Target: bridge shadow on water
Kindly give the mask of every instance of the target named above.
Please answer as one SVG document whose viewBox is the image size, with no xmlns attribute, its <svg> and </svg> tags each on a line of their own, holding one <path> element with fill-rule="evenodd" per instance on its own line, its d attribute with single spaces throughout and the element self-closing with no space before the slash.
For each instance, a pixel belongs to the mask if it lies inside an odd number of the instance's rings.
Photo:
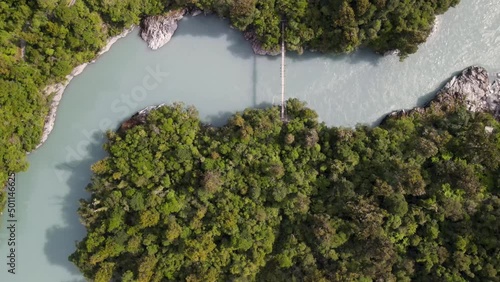
<svg viewBox="0 0 500 282">
<path fill-rule="evenodd" d="M 231 27 L 229 20 L 219 18 L 215 15 L 204 15 L 202 14 L 194 17 L 188 16 L 179 22 L 179 26 L 175 33 L 174 37 L 188 36 L 224 38 L 231 43 L 227 48 L 233 55 L 245 59 L 257 56 L 253 53 L 250 42 L 244 39 L 243 32 Z M 333 61 L 345 61 L 351 64 L 355 64 L 363 62 L 368 62 L 373 65 L 378 65 L 379 61 L 383 56 L 379 55 L 367 48 L 361 48 L 349 54 L 340 54 L 313 52 L 307 51 L 302 54 L 291 51 L 287 52 L 287 57 L 293 61 L 304 61 L 318 58 Z M 264 56 L 271 60 L 278 60 L 280 56 Z"/>
<path fill-rule="evenodd" d="M 80 222 L 77 212 L 80 199 L 90 197 L 84 188 L 89 184 L 91 176 L 90 165 L 103 158 L 106 154 L 102 148 L 105 138 L 101 133 L 96 133 L 95 138 L 96 142 L 89 143 L 86 149 L 87 153 L 85 159 L 59 163 L 53 168 L 68 176 L 66 183 L 69 187 L 69 193 L 60 199 L 62 212 L 64 219 L 64 226 L 52 226 L 46 233 L 47 242 L 44 247 L 45 255 L 50 263 L 63 267 L 71 274 L 75 276 L 81 275 L 78 269 L 68 260 L 68 256 L 76 250 L 76 243 L 75 238 L 82 238 L 85 234 L 85 229 Z M 257 57 L 253 52 L 249 42 L 244 39 L 243 35 L 240 31 L 228 28 L 229 22 L 213 16 L 205 16 L 201 15 L 196 17 L 189 17 L 181 22 L 174 36 L 194 36 L 220 38 L 224 38 L 230 42 L 228 49 L 234 55 L 244 59 L 253 58 L 252 87 L 253 99 L 252 103 L 254 108 L 267 108 L 273 106 L 269 103 L 258 103 L 257 96 Z M 306 52 L 300 56 L 293 52 L 287 53 L 287 59 L 294 61 L 302 61 L 314 59 L 321 59 L 335 61 L 345 61 L 352 64 L 367 62 L 373 65 L 377 65 L 382 57 L 367 49 L 361 49 L 353 53 L 346 55 L 324 54 L 313 52 Z M 218 114 L 210 115 L 206 118 L 207 123 L 217 126 L 223 126 L 235 112 L 219 112 Z M 426 105 L 435 95 L 450 79 L 446 79 L 436 89 L 417 99 L 418 106 Z M 376 127 L 386 116 L 385 114 L 371 125 Z M 275 57 L 268 57 L 269 60 L 278 60 L 279 56 Z M 84 281 L 77 278 L 71 281 Z M 458 71 L 450 76 L 456 75 Z"/>
<path fill-rule="evenodd" d="M 202 14 L 194 17 L 189 15 L 179 22 L 179 26 L 174 35 L 174 37 L 190 36 L 218 38 L 227 40 L 230 44 L 227 48 L 232 54 L 240 58 L 247 59 L 251 58 L 254 55 L 249 42 L 244 39 L 243 33 L 238 30 L 231 28 L 228 20 L 224 19 L 221 19 L 214 15 L 204 15 Z M 199 47 L 203 49 L 203 46 Z"/>
<path fill-rule="evenodd" d="M 259 56 L 254 54 L 250 44 L 244 37 L 241 31 L 231 28 L 229 21 L 225 19 L 221 19 L 214 15 L 199 15 L 195 17 L 189 16 L 185 18 L 179 23 L 179 27 L 174 36 L 176 37 L 189 36 L 218 38 L 227 40 L 229 44 L 227 48 L 231 53 L 233 55 L 239 58 L 247 60 L 252 59 L 251 69 L 252 97 L 252 103 L 248 107 L 253 107 L 257 106 L 258 96 L 257 89 L 258 81 L 258 70 L 257 61 Z M 221 112 L 208 118 L 207 122 L 216 126 L 221 126 L 225 124 L 230 116 L 235 113 L 229 112 Z M 275 57 L 267 56 L 267 60 L 277 60 L 278 56 Z"/>
<path fill-rule="evenodd" d="M 90 166 L 97 161 L 103 158 L 106 154 L 102 148 L 102 145 L 105 139 L 102 133 L 95 133 L 93 137 L 96 141 L 88 144 L 85 149 L 87 153 L 84 159 L 80 160 L 74 158 L 68 162 L 59 163 L 55 165 L 54 169 L 60 172 L 58 173 L 67 177 L 66 183 L 69 187 L 69 193 L 60 199 L 61 205 L 61 214 L 63 215 L 64 225 L 57 225 L 50 228 L 46 233 L 47 240 L 44 249 L 45 255 L 50 263 L 64 268 L 73 276 L 80 276 L 64 282 L 77 282 L 85 281 L 76 266 L 67 259 L 76 249 L 76 243 L 82 239 L 86 235 L 86 231 L 84 227 L 81 223 L 77 211 L 80 205 L 79 203 L 80 199 L 86 199 L 90 196 L 85 189 L 90 182 L 91 174 Z M 76 147 L 77 143 L 70 147 Z M 63 181 L 61 178 L 56 181 Z"/>
</svg>

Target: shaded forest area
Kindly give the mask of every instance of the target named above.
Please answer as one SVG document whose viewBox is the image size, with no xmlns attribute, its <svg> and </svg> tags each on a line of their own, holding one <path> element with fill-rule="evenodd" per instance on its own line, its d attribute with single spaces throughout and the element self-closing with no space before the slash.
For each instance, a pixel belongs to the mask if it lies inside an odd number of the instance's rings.
<svg viewBox="0 0 500 282">
<path fill-rule="evenodd" d="M 378 127 L 336 128 L 319 123 L 316 113 L 297 100 L 288 100 L 289 123 L 280 121 L 280 108 L 250 109 L 232 116 L 226 126 L 217 128 L 201 124 L 196 109 L 178 104 L 162 107 L 149 113 L 142 123 L 129 129 L 109 133 L 105 148 L 109 156 L 93 165 L 94 176 L 87 189 L 92 195 L 90 199 L 81 201 L 79 212 L 88 233 L 70 258 L 88 278 L 97 281 L 271 281 L 497 281 L 500 264 L 500 200 L 499 196 L 500 124 L 489 114 L 468 112 L 460 102 L 445 106 L 433 102 L 426 110 L 412 112 L 401 117 L 389 117 Z"/>
<path fill-rule="evenodd" d="M 457 4 L 458 0 L 413 1 L 407 0 L 293 0 L 229 0 L 223 1 L 201 0 L 113 0 L 109 1 L 87 0 L 70 1 L 66 0 L 1 0 L 0 5 L 0 121 L 0 183 L 6 182 L 8 172 L 19 172 L 27 169 L 26 152 L 32 151 L 40 141 L 44 124 L 51 98 L 42 94 L 42 89 L 49 84 L 62 81 L 76 65 L 92 60 L 108 38 L 119 33 L 132 24 L 138 24 L 142 16 L 162 13 L 170 9 L 179 7 L 198 8 L 229 19 L 237 29 L 253 31 L 262 42 L 265 48 L 272 49 L 277 46 L 279 39 L 279 22 L 283 14 L 289 20 L 286 38 L 288 49 L 302 52 L 304 47 L 326 52 L 350 52 L 359 46 L 367 46 L 378 52 L 399 49 L 402 56 L 415 52 L 418 44 L 424 41 L 430 31 L 435 14 L 443 13 L 451 6 Z M 5 194 L 0 189 L 0 203 L 4 201 Z"/>
</svg>

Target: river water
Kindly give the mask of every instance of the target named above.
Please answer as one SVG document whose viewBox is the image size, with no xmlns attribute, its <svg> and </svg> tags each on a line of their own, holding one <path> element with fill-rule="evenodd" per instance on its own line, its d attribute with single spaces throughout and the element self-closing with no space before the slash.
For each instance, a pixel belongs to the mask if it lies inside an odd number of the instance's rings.
<svg viewBox="0 0 500 282">
<path fill-rule="evenodd" d="M 70 83 L 60 104 L 54 129 L 45 144 L 29 156 L 30 167 L 28 171 L 17 175 L 16 214 L 16 274 L 7 273 L 9 248 L 6 240 L 10 235 L 6 216 L 2 217 L 0 237 L 0 281 L 56 281 L 82 281 L 83 277 L 67 258 L 75 249 L 75 242 L 84 237 L 85 231 L 77 216 L 78 199 L 89 196 L 84 189 L 90 179 L 90 165 L 105 155 L 102 149 L 104 131 L 116 128 L 121 121 L 146 106 L 179 101 L 198 107 L 202 120 L 217 125 L 223 124 L 228 115 L 248 107 L 267 105 L 280 102 L 280 58 L 255 57 L 240 33 L 229 28 L 226 22 L 210 17 L 184 18 L 170 43 L 156 51 L 149 50 L 135 32 L 117 42 L 111 49 Z M 287 57 L 286 80 L 287 96 L 304 100 L 319 113 L 320 118 L 329 125 L 352 126 L 358 123 L 373 124 L 390 111 L 426 103 L 445 80 L 468 65 L 479 64 L 494 72 L 500 71 L 500 6 L 496 0 L 467 0 L 441 17 L 437 33 L 421 46 L 418 52 L 401 63 L 396 56 L 380 57 L 363 49 L 351 55 L 331 56 L 308 53 L 301 56 L 291 54 Z"/>
</svg>

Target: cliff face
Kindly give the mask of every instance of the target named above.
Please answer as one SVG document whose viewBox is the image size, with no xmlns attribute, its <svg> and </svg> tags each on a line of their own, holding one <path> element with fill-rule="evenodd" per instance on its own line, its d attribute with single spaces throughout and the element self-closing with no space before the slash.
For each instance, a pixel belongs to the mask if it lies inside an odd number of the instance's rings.
<svg viewBox="0 0 500 282">
<path fill-rule="evenodd" d="M 496 119 L 500 120 L 500 82 L 498 76 L 490 79 L 487 71 L 483 68 L 479 66 L 471 66 L 462 71 L 462 73 L 454 77 L 438 92 L 436 96 L 429 104 L 422 108 L 417 107 L 409 111 L 397 111 L 389 114 L 390 117 L 395 116 L 404 116 L 409 115 L 414 112 L 423 112 L 427 108 L 431 107 L 436 108 L 438 107 L 443 110 L 448 110 L 458 106 L 465 105 L 469 111 L 476 112 L 487 112 L 493 114 Z"/>
<path fill-rule="evenodd" d="M 181 9 L 179 10 L 174 10 L 165 15 L 150 16 L 144 19 L 141 24 L 141 35 L 142 39 L 146 41 L 148 45 L 151 49 L 155 50 L 161 47 L 169 42 L 171 38 L 178 26 L 177 23 L 180 19 L 182 19 L 186 12 L 186 9 Z"/>
</svg>

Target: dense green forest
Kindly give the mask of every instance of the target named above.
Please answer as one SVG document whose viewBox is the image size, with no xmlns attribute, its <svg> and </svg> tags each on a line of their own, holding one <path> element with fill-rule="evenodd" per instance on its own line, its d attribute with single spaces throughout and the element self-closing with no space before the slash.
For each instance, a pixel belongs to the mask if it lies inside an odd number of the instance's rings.
<svg viewBox="0 0 500 282">
<path fill-rule="evenodd" d="M 287 101 L 288 123 L 281 122 L 279 108 L 248 109 L 231 117 L 226 126 L 216 128 L 200 123 L 196 109 L 178 104 L 162 107 L 126 123 L 116 132 L 109 132 L 105 148 L 109 156 L 93 165 L 94 177 L 87 188 L 92 197 L 81 201 L 79 212 L 88 233 L 70 258 L 88 278 L 97 281 L 189 281 L 481 281 L 499 281 L 500 257 L 500 200 L 499 195 L 500 125 L 490 114 L 467 112 L 460 102 L 445 106 L 433 102 L 425 111 L 416 111 L 401 117 L 388 117 L 379 127 L 331 128 L 318 121 L 316 113 L 297 100 Z"/>
<path fill-rule="evenodd" d="M 279 23 L 283 15 L 288 21 L 286 40 L 289 49 L 301 52 L 304 47 L 327 52 L 350 52 L 359 46 L 368 46 L 379 52 L 395 49 L 400 49 L 402 56 L 415 52 L 418 44 L 424 41 L 430 30 L 435 14 L 443 13 L 451 6 L 457 4 L 459 0 L 438 0 L 426 1 L 392 0 L 235 0 L 216 1 L 212 0 L 112 0 L 108 1 L 88 0 L 38 0 L 34 1 L 20 0 L 0 0 L 0 121 L 0 182 L 5 183 L 9 171 L 17 172 L 27 169 L 25 153 L 33 150 L 40 140 L 50 98 L 42 95 L 42 89 L 49 84 L 60 81 L 77 65 L 93 59 L 108 37 L 115 35 L 132 24 L 138 24 L 144 15 L 159 14 L 174 8 L 185 7 L 191 9 L 198 8 L 230 19 L 232 25 L 240 29 L 253 31 L 268 49 L 276 48 L 279 38 Z M 0 189 L 0 203 L 4 195 Z"/>
</svg>

